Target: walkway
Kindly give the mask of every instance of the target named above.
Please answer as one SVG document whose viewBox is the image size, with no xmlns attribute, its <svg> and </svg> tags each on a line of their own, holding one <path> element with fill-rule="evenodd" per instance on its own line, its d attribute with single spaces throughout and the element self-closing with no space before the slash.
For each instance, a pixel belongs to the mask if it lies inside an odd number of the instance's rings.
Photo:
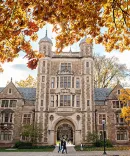
<svg viewBox="0 0 130 156">
<path fill-rule="evenodd" d="M 69 146 L 68 148 L 67 146 L 67 153 L 70 154 L 76 154 L 76 151 L 73 146 Z M 53 153 L 56 154 L 58 153 L 58 146 L 56 146 L 55 151 L 54 149 Z M 61 153 L 60 151 L 59 154 L 58 155 Z"/>
</svg>

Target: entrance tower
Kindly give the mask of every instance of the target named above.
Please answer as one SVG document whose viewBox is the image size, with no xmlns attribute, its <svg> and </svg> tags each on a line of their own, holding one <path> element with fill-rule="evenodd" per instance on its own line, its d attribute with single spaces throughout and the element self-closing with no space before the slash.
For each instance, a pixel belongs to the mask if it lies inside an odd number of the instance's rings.
<svg viewBox="0 0 130 156">
<path fill-rule="evenodd" d="M 64 138 L 72 143 L 77 145 L 82 143 L 86 143 L 86 136 L 88 131 L 92 132 L 94 127 L 93 119 L 94 117 L 93 109 L 94 111 L 93 92 L 93 65 L 92 48 L 92 44 L 87 44 L 85 38 L 81 40 L 80 45 L 80 52 L 63 52 L 59 55 L 52 51 L 52 41 L 46 36 L 40 40 L 39 45 L 39 52 L 44 53 L 45 57 L 40 59 L 38 67 L 38 77 L 37 90 L 36 113 L 36 119 L 41 125 L 43 129 L 43 137 L 40 144 L 47 144 L 52 145 L 56 144 L 57 140 Z"/>
</svg>

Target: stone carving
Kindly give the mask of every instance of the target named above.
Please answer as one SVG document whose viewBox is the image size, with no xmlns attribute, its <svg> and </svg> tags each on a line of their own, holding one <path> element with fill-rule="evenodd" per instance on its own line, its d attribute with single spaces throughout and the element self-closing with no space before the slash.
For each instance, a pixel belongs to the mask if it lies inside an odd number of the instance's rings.
<svg viewBox="0 0 130 156">
<path fill-rule="evenodd" d="M 76 117 L 78 122 L 80 120 L 80 116 L 78 115 Z"/>
<path fill-rule="evenodd" d="M 61 89 L 61 93 L 70 93 L 70 89 L 66 89 L 65 87 L 65 89 Z"/>
<path fill-rule="evenodd" d="M 51 123 L 54 119 L 54 116 L 52 114 L 50 117 L 50 118 Z"/>
</svg>

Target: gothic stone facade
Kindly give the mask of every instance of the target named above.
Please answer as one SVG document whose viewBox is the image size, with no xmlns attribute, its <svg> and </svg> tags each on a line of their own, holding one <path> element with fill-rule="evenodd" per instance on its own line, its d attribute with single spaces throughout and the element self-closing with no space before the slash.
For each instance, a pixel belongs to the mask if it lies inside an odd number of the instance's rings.
<svg viewBox="0 0 130 156">
<path fill-rule="evenodd" d="M 41 127 L 43 130 L 43 136 L 39 143 L 43 145 L 52 145 L 56 144 L 56 141 L 64 138 L 76 145 L 83 143 L 83 144 L 87 143 L 86 136 L 88 132 L 92 132 L 96 131 L 102 140 L 103 135 L 102 126 L 102 120 L 106 120 L 106 125 L 105 130 L 107 139 L 109 139 L 115 144 L 129 144 L 129 133 L 127 125 L 124 122 L 122 118 L 120 118 L 120 112 L 122 105 L 122 103 L 118 101 L 118 95 L 122 87 L 118 84 L 114 89 L 100 88 L 94 88 L 93 83 L 94 72 L 93 74 L 93 66 L 94 62 L 92 54 L 92 45 L 86 44 L 85 39 L 81 40 L 80 45 L 80 52 L 63 52 L 59 55 L 57 55 L 51 50 L 52 46 L 52 42 L 47 36 L 40 40 L 39 45 L 39 52 L 44 53 L 45 57 L 40 59 L 38 67 L 37 90 L 34 88 L 16 88 L 11 81 L 5 88 L 0 88 L 0 146 L 4 145 L 9 146 L 18 140 L 26 140 L 26 138 L 22 138 L 21 133 L 22 125 L 31 123 L 34 121 L 40 123 Z"/>
<path fill-rule="evenodd" d="M 0 88 L 0 146 L 11 146 L 17 141 L 22 139 L 21 136 L 21 129 L 23 124 L 27 124 L 32 122 L 34 117 L 35 103 L 36 89 L 30 88 L 16 88 L 14 84 L 11 82 L 4 88 Z"/>
</svg>

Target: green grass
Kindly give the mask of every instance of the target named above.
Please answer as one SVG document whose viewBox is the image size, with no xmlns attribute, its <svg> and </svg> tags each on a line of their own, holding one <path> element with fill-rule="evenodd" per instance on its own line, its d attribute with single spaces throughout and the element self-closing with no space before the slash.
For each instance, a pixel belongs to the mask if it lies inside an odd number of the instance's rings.
<svg viewBox="0 0 130 156">
<path fill-rule="evenodd" d="M 124 146 L 120 147 L 108 147 L 107 146 L 106 151 L 111 151 L 124 150 L 130 150 L 130 147 L 129 146 L 125 147 Z M 102 151 L 105 149 L 102 147 L 83 147 L 83 150 L 82 151 Z M 81 146 L 75 146 L 75 150 L 77 151 L 81 151 L 80 147 Z"/>
<path fill-rule="evenodd" d="M 1 148 L 0 151 L 1 152 L 51 152 L 55 149 L 54 148 L 50 148 L 36 149 L 18 149 L 14 150 L 12 149 L 8 150 L 10 149 Z"/>
</svg>

